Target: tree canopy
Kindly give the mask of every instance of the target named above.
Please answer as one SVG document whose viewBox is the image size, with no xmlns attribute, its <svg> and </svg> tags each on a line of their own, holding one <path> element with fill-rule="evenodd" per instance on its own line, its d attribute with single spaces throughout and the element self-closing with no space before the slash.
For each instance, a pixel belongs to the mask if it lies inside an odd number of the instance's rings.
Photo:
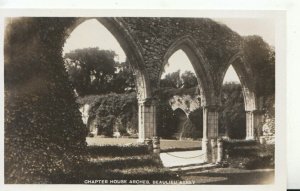
<svg viewBox="0 0 300 191">
<path fill-rule="evenodd" d="M 102 50 L 97 47 L 95 48 L 91 48 L 77 49 L 65 54 L 64 60 L 66 69 L 69 75 L 69 78 L 74 88 L 80 97 L 81 96 L 96 94 L 104 94 L 112 92 L 118 93 L 122 93 L 134 90 L 135 84 L 133 75 L 128 61 L 121 63 L 114 60 L 117 55 L 114 51 L 108 50 Z"/>
<path fill-rule="evenodd" d="M 238 139 L 245 138 L 246 134 L 244 133 L 246 133 L 245 128 L 246 130 L 246 118 L 244 106 L 244 102 L 241 85 L 240 84 L 232 83 L 225 83 L 222 88 L 221 100 L 222 104 L 221 108 L 219 121 L 220 123 L 220 131 L 224 132 L 227 127 L 229 131 L 229 137 L 231 138 Z"/>
<path fill-rule="evenodd" d="M 178 70 L 175 72 L 167 74 L 164 78 L 160 80 L 160 85 L 161 87 L 180 88 L 189 88 L 197 86 L 198 83 L 195 74 L 190 71 L 187 71 L 183 72 L 180 76 L 180 70 Z"/>
</svg>

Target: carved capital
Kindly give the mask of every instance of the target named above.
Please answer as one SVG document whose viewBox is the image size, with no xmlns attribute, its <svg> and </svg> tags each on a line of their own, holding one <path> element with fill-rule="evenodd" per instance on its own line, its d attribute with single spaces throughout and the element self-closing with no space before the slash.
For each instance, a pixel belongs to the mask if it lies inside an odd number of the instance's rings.
<svg viewBox="0 0 300 191">
<path fill-rule="evenodd" d="M 203 106 L 203 110 L 204 109 L 211 112 L 219 112 L 220 108 L 220 106 L 218 105 L 205 105 L 207 106 Z"/>
<path fill-rule="evenodd" d="M 139 105 L 150 106 L 158 104 L 157 103 L 157 99 L 153 98 L 147 98 L 145 99 L 138 99 L 138 103 Z"/>
</svg>

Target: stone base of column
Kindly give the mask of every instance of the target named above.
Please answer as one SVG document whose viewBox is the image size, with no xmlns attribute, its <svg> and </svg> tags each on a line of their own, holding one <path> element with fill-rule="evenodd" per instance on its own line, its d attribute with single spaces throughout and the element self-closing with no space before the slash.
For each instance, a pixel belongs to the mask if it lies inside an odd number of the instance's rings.
<svg viewBox="0 0 300 191">
<path fill-rule="evenodd" d="M 202 149 L 204 153 L 204 159 L 203 159 L 205 163 L 209 163 L 211 158 L 211 150 L 209 142 L 209 139 L 205 138 L 203 138 L 202 141 Z"/>
<path fill-rule="evenodd" d="M 148 150 L 151 154 L 153 151 L 153 141 L 150 139 L 145 139 L 145 142 L 144 143 L 148 146 Z"/>
<path fill-rule="evenodd" d="M 143 144 L 144 142 L 145 144 L 145 139 L 143 138 L 138 138 L 137 143 Z"/>
<path fill-rule="evenodd" d="M 223 152 L 224 154 L 223 149 L 223 140 L 222 139 L 218 139 L 217 142 L 217 159 L 216 163 L 219 164 L 222 162 L 223 158 Z"/>
<path fill-rule="evenodd" d="M 152 140 L 153 144 L 153 153 L 158 154 L 160 153 L 160 138 L 156 136 L 154 137 L 153 138 L 153 142 Z"/>
<path fill-rule="evenodd" d="M 218 154 L 217 150 L 218 152 L 217 147 L 217 139 L 213 138 L 215 139 L 211 139 L 211 144 L 212 152 L 211 156 L 212 155 L 211 159 L 211 163 L 216 163 L 217 161 L 217 154 Z"/>
<path fill-rule="evenodd" d="M 218 158 L 218 152 L 217 143 L 217 139 L 215 138 L 212 138 L 208 139 L 202 139 L 202 149 L 204 152 L 204 162 L 209 163 L 216 163 Z"/>
<path fill-rule="evenodd" d="M 248 136 L 244 139 L 249 140 L 255 140 L 255 137 L 253 136 Z"/>
</svg>

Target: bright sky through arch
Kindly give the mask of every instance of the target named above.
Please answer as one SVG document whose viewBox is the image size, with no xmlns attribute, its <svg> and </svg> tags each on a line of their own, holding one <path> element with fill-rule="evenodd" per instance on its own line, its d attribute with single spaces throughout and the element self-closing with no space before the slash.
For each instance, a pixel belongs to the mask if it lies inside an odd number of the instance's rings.
<svg viewBox="0 0 300 191">
<path fill-rule="evenodd" d="M 227 70 L 223 80 L 223 84 L 225 83 L 232 82 L 240 84 L 240 81 L 238 76 L 236 72 L 232 66 L 231 64 L 228 68 L 228 70 Z"/>
<path fill-rule="evenodd" d="M 189 59 L 185 53 L 181 50 L 177 50 L 179 51 L 174 52 L 172 56 L 169 58 L 168 62 L 169 63 L 165 66 L 164 71 L 162 75 L 161 78 L 162 80 L 167 74 L 175 72 L 178 70 L 180 70 L 181 74 L 186 71 L 190 71 L 194 73 L 196 75 L 194 71 L 193 67 Z"/>
<path fill-rule="evenodd" d="M 72 32 L 69 37 L 66 41 L 63 50 L 63 55 L 68 52 L 72 50 L 85 48 L 92 47 L 99 47 L 99 49 L 110 50 L 111 50 L 115 51 L 118 56 L 119 57 L 115 59 L 120 62 L 124 62 L 126 60 L 126 56 L 123 50 L 118 42 L 108 29 L 95 19 L 91 19 L 84 22 L 75 28 Z"/>
</svg>

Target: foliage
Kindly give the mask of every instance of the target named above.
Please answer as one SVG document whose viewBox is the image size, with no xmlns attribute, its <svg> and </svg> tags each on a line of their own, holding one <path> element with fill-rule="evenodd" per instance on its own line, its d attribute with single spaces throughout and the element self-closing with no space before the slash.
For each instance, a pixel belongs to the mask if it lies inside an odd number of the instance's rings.
<svg viewBox="0 0 300 191">
<path fill-rule="evenodd" d="M 157 130 L 158 136 L 162 137 L 163 138 L 172 138 L 172 136 L 176 131 L 176 119 L 172 109 L 168 102 L 164 101 L 160 101 L 157 107 L 157 113 L 156 117 L 157 123 Z"/>
<path fill-rule="evenodd" d="M 98 129 L 99 134 L 108 136 L 112 136 L 114 127 L 117 125 L 117 130 L 121 133 L 126 134 L 128 129 L 134 129 L 137 131 L 138 127 L 137 110 L 137 102 L 136 93 L 132 92 L 132 93 L 123 94 L 119 94 L 113 93 L 101 95 L 92 95 L 78 98 L 77 101 L 80 105 L 88 104 L 90 105 L 89 116 L 89 120 L 96 120 L 96 126 Z M 120 122 L 121 124 L 116 125 L 116 122 Z"/>
<path fill-rule="evenodd" d="M 275 128 L 275 95 L 271 95 L 273 96 L 267 96 L 264 101 L 263 108 L 263 109 L 265 112 L 263 117 L 263 121 L 261 131 L 262 129 L 262 134 L 268 143 L 274 144 Z"/>
<path fill-rule="evenodd" d="M 160 84 L 161 87 L 167 87 L 178 88 L 182 87 L 183 83 L 182 85 L 182 79 L 180 77 L 180 70 L 175 71 L 177 72 L 170 73 L 165 76 L 164 79 L 161 79 Z"/>
<path fill-rule="evenodd" d="M 189 88 L 196 87 L 198 84 L 197 79 L 194 73 L 190 71 L 187 71 L 183 72 L 180 76 L 180 70 L 178 70 L 175 72 L 167 74 L 164 78 L 160 80 L 160 87 L 165 88 L 177 88 L 175 89 L 181 88 L 183 87 L 188 89 Z"/>
<path fill-rule="evenodd" d="M 136 144 L 132 145 L 112 145 L 90 146 L 87 147 L 88 150 L 87 155 L 89 160 L 85 161 L 84 165 L 78 166 L 75 171 L 68 173 L 51 174 L 51 182 L 58 184 L 79 184 L 84 183 L 85 180 L 140 180 L 140 179 L 147 180 L 173 180 L 177 178 L 176 174 L 163 167 L 162 163 L 160 159 L 159 155 L 154 155 L 150 153 L 147 146 L 143 144 Z"/>
<path fill-rule="evenodd" d="M 111 82 L 112 82 L 112 90 L 110 91 L 117 93 L 127 93 L 135 91 L 135 78 L 133 74 L 131 66 L 128 60 L 125 61 L 127 62 L 121 63 L 117 63 L 116 66 L 118 72 L 115 73 Z"/>
<path fill-rule="evenodd" d="M 57 19 L 59 18 L 17 18 L 10 21 L 6 28 L 4 57 L 5 55 L 5 122 L 4 126 L 5 138 L 5 183 L 49 183 L 49 178 L 50 174 L 71 172 L 85 159 L 84 150 L 86 146 L 85 138 L 87 133 L 80 116 L 71 85 L 68 81 L 68 76 L 64 69 L 63 60 L 61 56 L 63 43 L 65 38 L 65 29 L 73 23 L 73 20 L 69 18 Z"/>
<path fill-rule="evenodd" d="M 171 98 L 175 95 L 190 95 L 192 96 L 199 95 L 199 91 L 198 87 L 184 88 L 177 88 L 163 87 L 159 89 L 158 89 L 154 92 L 155 96 L 159 97 L 162 100 L 167 100 Z"/>
<path fill-rule="evenodd" d="M 173 136 L 177 131 L 178 133 L 177 124 L 179 123 L 179 119 L 175 111 L 174 112 L 168 102 L 162 99 L 157 107 L 157 127 L 158 135 L 163 138 L 173 138 Z M 184 124 L 182 138 L 191 138 L 196 139 L 202 137 L 203 121 L 203 115 L 202 108 L 200 108 L 195 110 L 190 113 L 189 118 Z"/>
<path fill-rule="evenodd" d="M 185 88 L 189 88 L 196 87 L 198 84 L 197 79 L 195 75 L 195 74 L 190 71 L 185 71 L 185 72 L 181 74 L 181 78 L 183 82 L 183 87 Z"/>
<path fill-rule="evenodd" d="M 91 48 L 77 49 L 66 54 L 64 60 L 66 69 L 69 75 L 69 78 L 79 96 L 82 96 L 94 94 L 102 94 L 112 92 L 119 93 L 123 93 L 126 91 L 130 91 L 134 90 L 135 85 L 133 76 L 129 62 L 119 63 L 114 60 L 117 55 L 114 51 L 108 50 L 101 50 L 97 47 L 95 48 Z"/>
<path fill-rule="evenodd" d="M 164 78 L 160 80 L 160 88 L 154 93 L 159 97 L 160 101 L 158 108 L 157 120 L 158 128 L 158 134 L 164 138 L 172 138 L 173 134 L 178 131 L 177 126 L 179 118 L 168 103 L 169 99 L 175 95 L 196 95 L 200 92 L 197 87 L 197 79 L 194 73 L 189 71 L 185 71 L 181 76 L 179 69 L 178 71 L 168 74 Z M 182 138 L 198 138 L 202 134 L 199 132 L 202 125 L 201 123 L 200 127 L 197 118 L 192 117 L 192 120 L 188 120 L 184 123 L 182 131 Z"/>
<path fill-rule="evenodd" d="M 227 127 L 228 129 L 229 137 L 235 139 L 241 139 L 245 138 L 246 134 L 244 133 L 246 133 L 245 128 L 246 130 L 246 117 L 245 113 L 243 96 L 242 92 L 241 85 L 232 83 L 223 84 L 221 98 L 222 105 L 220 113 L 219 122 L 220 133 L 224 133 Z"/>
<path fill-rule="evenodd" d="M 203 137 L 203 108 L 199 108 L 193 111 L 189 114 L 189 119 L 193 125 L 193 127 L 190 132 L 191 136 L 185 136 L 187 137 L 191 137 L 195 139 L 202 137 Z"/>
<path fill-rule="evenodd" d="M 231 167 L 236 167 L 250 169 L 274 168 L 275 150 L 275 149 L 274 145 L 260 144 L 258 142 L 251 140 L 224 140 L 224 147 L 225 155 L 227 155 L 226 160 Z"/>
<path fill-rule="evenodd" d="M 184 124 L 184 131 L 182 133 L 182 138 L 189 138 L 196 139 L 201 137 L 202 133 L 201 129 L 199 127 L 195 126 L 193 122 L 191 121 L 193 120 L 187 119 Z"/>
<path fill-rule="evenodd" d="M 245 42 L 244 49 L 245 54 L 246 62 L 253 66 L 253 67 L 255 71 L 254 72 L 258 77 L 257 90 L 258 96 L 265 96 L 274 95 L 275 91 L 275 52 L 274 48 L 265 43 L 261 37 L 257 36 L 253 35 L 255 36 L 248 36 L 244 38 Z M 259 83 L 262 82 L 264 83 Z"/>
<path fill-rule="evenodd" d="M 109 145 L 93 146 L 89 146 L 87 147 L 88 153 L 91 156 L 108 156 L 106 157 L 113 156 L 132 156 L 149 154 L 148 146 L 143 144 L 132 144 L 128 145 Z"/>
<path fill-rule="evenodd" d="M 69 75 L 70 80 L 74 86 L 77 92 L 81 96 L 91 94 L 97 94 L 101 93 L 106 92 L 108 88 L 107 85 L 112 78 L 115 71 L 115 66 L 114 68 L 115 63 L 114 58 L 116 56 L 115 52 L 111 51 L 103 50 L 99 50 L 99 48 L 87 48 L 83 49 L 77 49 L 65 54 L 65 63 L 66 69 Z"/>
</svg>

